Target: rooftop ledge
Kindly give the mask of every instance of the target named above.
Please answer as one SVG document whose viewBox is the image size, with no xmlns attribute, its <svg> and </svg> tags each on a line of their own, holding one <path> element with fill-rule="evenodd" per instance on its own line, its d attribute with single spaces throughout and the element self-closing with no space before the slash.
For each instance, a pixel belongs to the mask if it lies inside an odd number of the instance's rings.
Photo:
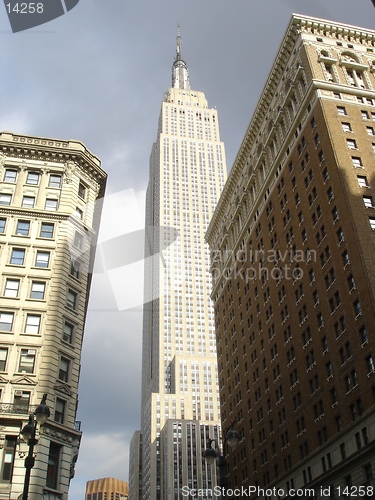
<svg viewBox="0 0 375 500">
<path fill-rule="evenodd" d="M 100 167 L 101 163 L 98 157 L 90 152 L 82 142 L 77 140 L 64 140 L 34 136 L 17 134 L 8 131 L 0 132 L 0 144 L 8 143 L 14 146 L 31 147 L 39 148 L 37 147 L 58 149 L 72 153 L 73 151 L 80 152 L 88 156 L 93 163 Z"/>
</svg>

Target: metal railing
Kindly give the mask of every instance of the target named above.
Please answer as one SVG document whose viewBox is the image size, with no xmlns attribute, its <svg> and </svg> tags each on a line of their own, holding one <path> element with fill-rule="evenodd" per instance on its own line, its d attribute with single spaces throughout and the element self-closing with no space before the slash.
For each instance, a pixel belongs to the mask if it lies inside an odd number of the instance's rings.
<svg viewBox="0 0 375 500">
<path fill-rule="evenodd" d="M 29 415 L 34 413 L 37 407 L 37 405 L 26 405 L 14 403 L 0 403 L 0 414 L 4 414 L 25 415 Z"/>
</svg>

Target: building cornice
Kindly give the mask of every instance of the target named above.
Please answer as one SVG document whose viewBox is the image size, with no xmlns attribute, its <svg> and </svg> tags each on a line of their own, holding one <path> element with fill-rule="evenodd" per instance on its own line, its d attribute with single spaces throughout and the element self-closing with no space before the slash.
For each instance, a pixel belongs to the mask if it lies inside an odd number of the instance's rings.
<svg viewBox="0 0 375 500">
<path fill-rule="evenodd" d="M 375 43 L 375 32 L 362 28 L 296 14 L 293 14 L 269 74 L 263 91 L 260 97 L 235 159 L 230 173 L 206 233 L 206 240 L 211 243 L 220 229 L 221 223 L 225 220 L 229 205 L 239 183 L 252 149 L 258 138 L 261 127 L 267 117 L 274 95 L 281 80 L 285 75 L 286 67 L 293 51 L 297 51 L 296 44 L 299 38 L 302 44 L 304 34 L 312 34 L 339 39 L 352 40 L 373 47 Z M 342 91 L 346 93 L 355 93 L 355 90 L 351 90 L 348 86 L 343 86 Z M 328 88 L 329 84 L 324 85 L 322 81 L 318 85 L 323 88 Z M 339 91 L 336 83 L 335 91 Z"/>
<path fill-rule="evenodd" d="M 107 175 L 101 167 L 101 163 L 98 157 L 93 154 L 86 148 L 82 142 L 74 140 L 63 141 L 55 139 L 15 134 L 11 132 L 0 132 L 0 152 L 7 157 L 16 157 L 34 161 L 64 163 L 70 161 L 74 162 L 87 172 L 101 184 L 106 180 Z"/>
</svg>

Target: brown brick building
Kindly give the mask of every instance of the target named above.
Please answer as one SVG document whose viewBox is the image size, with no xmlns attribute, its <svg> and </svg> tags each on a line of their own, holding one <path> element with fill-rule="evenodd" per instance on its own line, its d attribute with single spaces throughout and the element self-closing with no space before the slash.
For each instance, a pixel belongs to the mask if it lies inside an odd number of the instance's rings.
<svg viewBox="0 0 375 500">
<path fill-rule="evenodd" d="M 363 493 L 372 498 L 375 469 L 375 260 L 374 256 L 375 228 L 375 32 L 334 22 L 293 15 L 206 235 L 211 251 L 222 422 L 223 430 L 233 422 L 242 439 L 236 449 L 228 454 L 231 488 L 257 486 L 254 496 L 278 498 L 270 494 L 273 487 L 288 495 L 293 489 L 315 488 L 316 499 L 321 497 L 320 486 L 330 487 L 331 498 L 347 498 L 345 487 L 365 486 Z"/>
</svg>

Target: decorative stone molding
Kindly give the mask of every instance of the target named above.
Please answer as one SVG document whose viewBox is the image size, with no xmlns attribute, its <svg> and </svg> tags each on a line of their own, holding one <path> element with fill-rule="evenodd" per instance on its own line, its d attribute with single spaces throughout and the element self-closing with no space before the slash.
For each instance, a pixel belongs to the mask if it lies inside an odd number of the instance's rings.
<svg viewBox="0 0 375 500">
<path fill-rule="evenodd" d="M 51 438 L 53 438 L 66 443 L 71 444 L 73 443 L 73 439 L 71 435 L 67 435 L 64 431 L 53 428 L 47 427 L 43 425 L 40 430 L 40 433 Z"/>
<path fill-rule="evenodd" d="M 70 161 L 66 162 L 64 170 L 65 177 L 64 178 L 64 182 L 69 183 L 73 182 L 72 181 L 72 178 L 74 174 L 76 169 L 76 165 L 74 161 Z"/>
<path fill-rule="evenodd" d="M 1 153 L 0 154 L 0 169 L 3 168 L 6 161 L 7 157 L 5 154 Z"/>
<path fill-rule="evenodd" d="M 36 381 L 26 376 L 22 376 L 20 377 L 15 378 L 9 382 L 12 384 L 13 385 L 37 385 Z"/>
<path fill-rule="evenodd" d="M 44 168 L 43 166 L 40 170 L 42 173 L 43 174 L 47 175 L 51 170 L 51 168 L 46 166 Z"/>
<path fill-rule="evenodd" d="M 67 396 L 71 397 L 73 394 L 69 386 L 65 385 L 57 385 L 53 387 L 55 388 L 54 389 Z"/>
</svg>

